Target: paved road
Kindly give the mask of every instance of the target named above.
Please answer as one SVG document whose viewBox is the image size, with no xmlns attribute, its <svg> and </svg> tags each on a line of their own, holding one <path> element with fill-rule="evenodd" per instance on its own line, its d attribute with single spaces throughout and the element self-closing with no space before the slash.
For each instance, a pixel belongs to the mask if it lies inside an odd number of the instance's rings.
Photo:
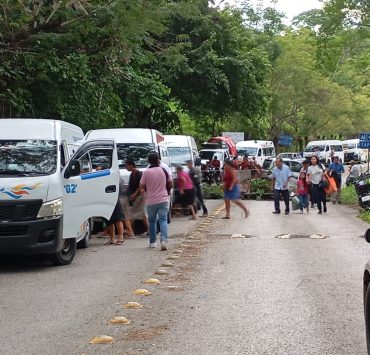
<svg viewBox="0 0 370 355">
<path fill-rule="evenodd" d="M 272 202 L 248 202 L 251 212 L 250 218 L 244 221 L 238 209 L 232 208 L 232 220 L 222 220 L 219 211 L 211 218 L 198 225 L 183 221 L 176 221 L 175 233 L 192 231 L 188 240 L 179 246 L 181 258 L 170 261 L 176 265 L 168 269 L 168 275 L 158 276 L 162 285 L 146 286 L 154 294 L 144 298 L 133 296 L 132 291 L 142 286 L 141 281 L 151 276 L 168 254 L 146 250 L 141 239 L 128 242 L 124 248 L 101 246 L 98 240 L 93 247 L 79 253 L 73 265 L 65 268 L 50 268 L 43 265 L 18 263 L 1 265 L 4 270 L 0 273 L 1 320 L 0 335 L 0 354 L 249 354 L 366 355 L 362 306 L 362 267 L 370 257 L 370 247 L 362 237 L 367 225 L 356 218 L 355 212 L 343 206 L 330 206 L 327 215 L 318 216 L 314 210 L 304 215 L 276 216 L 271 214 Z M 90 338 L 101 334 L 111 335 L 116 341 L 108 345 L 89 345 Z M 107 319 L 122 314 L 133 321 L 129 326 L 107 326 Z M 144 306 L 141 310 L 123 310 L 121 305 L 129 301 L 138 301 Z M 317 233 L 328 237 L 324 239 L 310 239 L 305 237 Z M 246 233 L 250 238 L 230 238 L 235 233 Z M 276 239 L 278 234 L 291 234 L 291 239 Z M 172 248 L 183 240 L 178 235 L 172 243 Z"/>
</svg>

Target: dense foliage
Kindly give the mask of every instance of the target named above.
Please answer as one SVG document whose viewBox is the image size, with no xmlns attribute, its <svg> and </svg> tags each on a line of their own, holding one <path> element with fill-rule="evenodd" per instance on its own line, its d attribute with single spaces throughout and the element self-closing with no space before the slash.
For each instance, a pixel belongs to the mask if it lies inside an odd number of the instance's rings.
<svg viewBox="0 0 370 355">
<path fill-rule="evenodd" d="M 205 0 L 0 0 L 0 117 L 37 117 L 61 119 L 75 123 L 86 129 L 108 127 L 152 127 L 167 132 L 192 134 L 201 141 L 224 130 L 244 131 L 251 138 L 270 138 L 276 140 L 281 133 L 292 134 L 299 145 L 317 136 L 351 136 L 366 128 L 370 122 L 370 6 L 367 0 L 327 0 L 322 10 L 314 10 L 298 15 L 290 28 L 283 24 L 283 15 L 270 8 L 252 8 L 246 0 L 242 8 L 216 8 L 212 2 Z"/>
</svg>

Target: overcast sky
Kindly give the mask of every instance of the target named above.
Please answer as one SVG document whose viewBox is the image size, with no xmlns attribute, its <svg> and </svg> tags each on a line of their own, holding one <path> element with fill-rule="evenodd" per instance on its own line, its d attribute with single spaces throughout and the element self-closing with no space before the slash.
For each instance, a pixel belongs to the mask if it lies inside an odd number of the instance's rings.
<svg viewBox="0 0 370 355">
<path fill-rule="evenodd" d="M 277 10 L 285 13 L 290 22 L 293 18 L 293 17 L 305 11 L 313 9 L 322 7 L 322 3 L 318 0 L 278 0 L 277 5 L 275 6 Z M 237 5 L 242 3 L 242 0 L 225 0 L 222 2 L 232 5 Z M 273 6 L 270 0 L 263 0 L 264 6 Z M 258 0 L 250 0 L 250 3 L 255 4 L 259 2 Z M 220 4 L 221 1 L 222 0 L 218 0 Z"/>
</svg>

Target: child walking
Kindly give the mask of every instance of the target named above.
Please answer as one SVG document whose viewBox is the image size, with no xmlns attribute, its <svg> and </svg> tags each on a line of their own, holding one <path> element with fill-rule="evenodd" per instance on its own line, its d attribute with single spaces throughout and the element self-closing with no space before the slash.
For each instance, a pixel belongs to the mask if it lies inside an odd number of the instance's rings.
<svg viewBox="0 0 370 355">
<path fill-rule="evenodd" d="M 308 197 L 308 185 L 306 179 L 306 173 L 302 172 L 301 172 L 299 176 L 299 178 L 297 182 L 297 193 L 300 203 L 300 210 L 302 215 L 303 213 L 303 209 L 305 208 L 307 209 L 307 213 L 309 212 Z"/>
</svg>

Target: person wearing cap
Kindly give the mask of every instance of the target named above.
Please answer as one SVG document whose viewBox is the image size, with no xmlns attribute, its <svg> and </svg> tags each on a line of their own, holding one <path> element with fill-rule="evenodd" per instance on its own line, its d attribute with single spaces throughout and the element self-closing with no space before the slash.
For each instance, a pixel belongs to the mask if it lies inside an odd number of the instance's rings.
<svg viewBox="0 0 370 355">
<path fill-rule="evenodd" d="M 341 205 L 341 192 L 342 178 L 342 174 L 345 170 L 343 165 L 340 161 L 338 156 L 334 156 L 334 162 L 329 165 L 329 168 L 331 175 L 334 179 L 336 183 L 337 188 L 337 192 L 333 195 L 333 203 L 334 205 L 337 201 L 339 205 L 340 203 Z"/>
<path fill-rule="evenodd" d="M 160 162 L 158 154 L 155 152 L 151 152 L 148 156 L 149 167 L 143 173 L 140 182 L 140 188 L 142 193 L 146 192 L 147 196 L 146 201 L 146 206 L 149 224 L 149 247 L 155 249 L 156 245 L 157 220 L 158 220 L 161 234 L 161 250 L 167 250 L 168 230 L 168 222 L 167 218 L 169 210 L 169 194 L 172 187 L 172 178 L 164 168 L 160 167 Z"/>
</svg>

